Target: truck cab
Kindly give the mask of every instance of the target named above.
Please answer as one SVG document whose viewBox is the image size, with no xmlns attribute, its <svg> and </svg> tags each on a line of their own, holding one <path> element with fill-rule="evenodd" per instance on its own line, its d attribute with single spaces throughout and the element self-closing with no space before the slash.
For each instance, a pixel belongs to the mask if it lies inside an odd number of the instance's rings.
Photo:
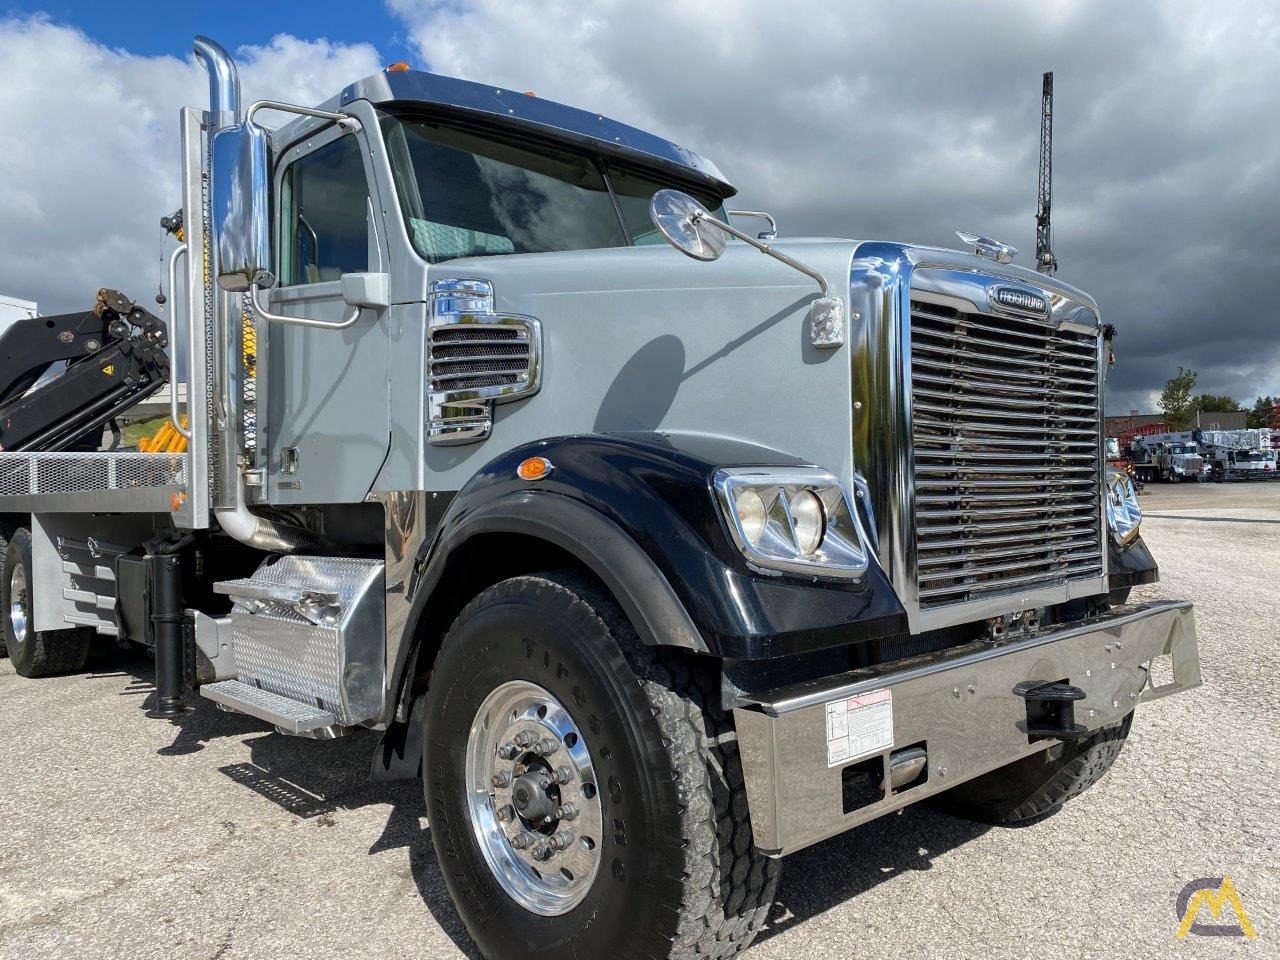
<svg viewBox="0 0 1280 960">
<path fill-rule="evenodd" d="M 716 165 L 685 147 L 602 116 L 521 93 L 392 66 L 315 106 L 241 101 L 234 62 L 217 43 L 200 37 L 195 48 L 210 77 L 209 109 L 183 109 L 183 228 L 169 265 L 179 299 L 169 337 L 190 446 L 182 455 L 87 453 L 69 467 L 80 488 L 50 487 L 49 452 L 0 453 L 6 491 L 8 647 L 29 673 L 75 664 L 86 628 L 156 652 L 155 716 L 180 723 L 197 697 L 263 719 L 285 734 L 328 740 L 365 727 L 380 731 L 373 777 L 421 777 L 445 885 L 485 957 L 548 957 L 568 943 L 582 956 L 731 956 L 760 928 L 785 855 L 927 797 L 973 819 L 1012 825 L 1051 811 L 1096 781 L 1117 757 L 1138 704 L 1200 683 L 1192 609 L 1183 601 L 1128 603 L 1131 588 L 1157 579 L 1132 482 L 1108 467 L 1102 427 L 1106 363 L 1099 306 L 1077 287 L 1011 264 L 1012 248 L 977 236 L 961 251 L 876 240 L 776 238 L 768 214 L 731 210 L 735 189 Z M 1154 686 L 1151 661 L 1168 657 L 1172 680 Z M 290 118 L 274 130 L 258 121 L 270 111 Z"/>
</svg>

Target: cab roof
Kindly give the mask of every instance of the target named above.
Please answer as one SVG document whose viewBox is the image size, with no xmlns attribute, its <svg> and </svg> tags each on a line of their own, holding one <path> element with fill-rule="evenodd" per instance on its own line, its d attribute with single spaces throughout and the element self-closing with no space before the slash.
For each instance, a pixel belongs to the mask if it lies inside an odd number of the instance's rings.
<svg viewBox="0 0 1280 960">
<path fill-rule="evenodd" d="M 639 163 L 703 186 L 726 198 L 737 193 L 713 162 L 688 149 L 657 136 L 593 112 L 572 107 L 529 94 L 420 71 L 392 70 L 370 76 L 346 87 L 338 97 L 338 107 L 362 99 L 380 106 L 421 104 L 441 114 L 467 117 L 579 144 L 604 155 Z"/>
</svg>

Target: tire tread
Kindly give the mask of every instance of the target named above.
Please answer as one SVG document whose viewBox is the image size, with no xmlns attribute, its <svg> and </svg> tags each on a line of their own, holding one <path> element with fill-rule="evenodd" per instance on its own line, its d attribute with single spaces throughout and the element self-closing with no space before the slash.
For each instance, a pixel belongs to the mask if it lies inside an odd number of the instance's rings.
<svg viewBox="0 0 1280 960">
<path fill-rule="evenodd" d="M 567 601 L 576 614 L 595 620 L 618 646 L 607 652 L 617 677 L 633 677 L 660 731 L 660 742 L 648 745 L 654 770 L 671 770 L 675 807 L 668 812 L 679 828 L 666 845 L 682 868 L 668 878 L 680 897 L 669 904 L 675 915 L 664 951 L 647 951 L 652 960 L 727 960 L 746 949 L 762 927 L 773 904 L 781 869 L 780 861 L 761 854 L 753 843 L 744 783 L 731 716 L 721 706 L 716 671 L 675 650 L 645 646 L 615 600 L 590 577 L 573 572 L 557 571 L 513 578 L 479 594 L 458 614 L 457 623 L 509 590 L 526 590 Z"/>
</svg>

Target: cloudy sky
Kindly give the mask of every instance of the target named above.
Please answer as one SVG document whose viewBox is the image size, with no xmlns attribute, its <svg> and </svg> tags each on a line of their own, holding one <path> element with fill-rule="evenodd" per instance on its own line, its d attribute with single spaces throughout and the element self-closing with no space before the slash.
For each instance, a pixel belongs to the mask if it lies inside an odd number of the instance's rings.
<svg viewBox="0 0 1280 960">
<path fill-rule="evenodd" d="M 1176 0 L 862 3 L 831 0 L 631 0 L 458 0 L 358 5 L 325 0 L 200 5 L 0 0 L 0 89 L 6 117 L 0 148 L 0 293 L 36 300 L 49 312 L 84 308 L 101 284 L 152 297 L 160 275 L 160 216 L 178 205 L 176 117 L 181 104 L 204 105 L 206 82 L 189 54 L 191 34 L 205 31 L 236 52 L 248 100 L 271 97 L 311 103 L 399 58 L 425 69 L 527 90 L 652 129 L 713 158 L 741 191 L 741 203 L 774 211 L 785 233 L 954 244 L 954 229 L 979 231 L 1014 243 L 1032 261 L 1041 72 L 1056 73 L 1054 225 L 1061 277 L 1092 292 L 1120 333 L 1110 412 L 1151 408 L 1162 381 L 1181 365 L 1199 370 L 1201 390 L 1230 394 L 1249 405 L 1258 393 L 1280 394 L 1280 312 L 1265 285 L 1280 274 L 1280 7 L 1272 0 L 1192 3 Z"/>
</svg>

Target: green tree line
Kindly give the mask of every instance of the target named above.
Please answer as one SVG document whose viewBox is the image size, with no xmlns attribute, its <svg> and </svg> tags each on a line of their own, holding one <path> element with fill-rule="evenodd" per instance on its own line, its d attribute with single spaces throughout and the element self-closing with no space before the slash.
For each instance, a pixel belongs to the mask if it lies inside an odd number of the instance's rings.
<svg viewBox="0 0 1280 960">
<path fill-rule="evenodd" d="M 1174 430 L 1185 430 L 1194 425 L 1197 412 L 1204 413 L 1240 411 L 1244 409 L 1238 401 L 1227 395 L 1194 392 L 1197 379 L 1196 371 L 1179 366 L 1178 373 L 1165 381 L 1159 404 Z M 1258 396 L 1246 415 L 1246 427 L 1251 428 L 1262 428 L 1280 425 L 1272 422 L 1275 408 L 1280 402 L 1280 397 Z"/>
</svg>

